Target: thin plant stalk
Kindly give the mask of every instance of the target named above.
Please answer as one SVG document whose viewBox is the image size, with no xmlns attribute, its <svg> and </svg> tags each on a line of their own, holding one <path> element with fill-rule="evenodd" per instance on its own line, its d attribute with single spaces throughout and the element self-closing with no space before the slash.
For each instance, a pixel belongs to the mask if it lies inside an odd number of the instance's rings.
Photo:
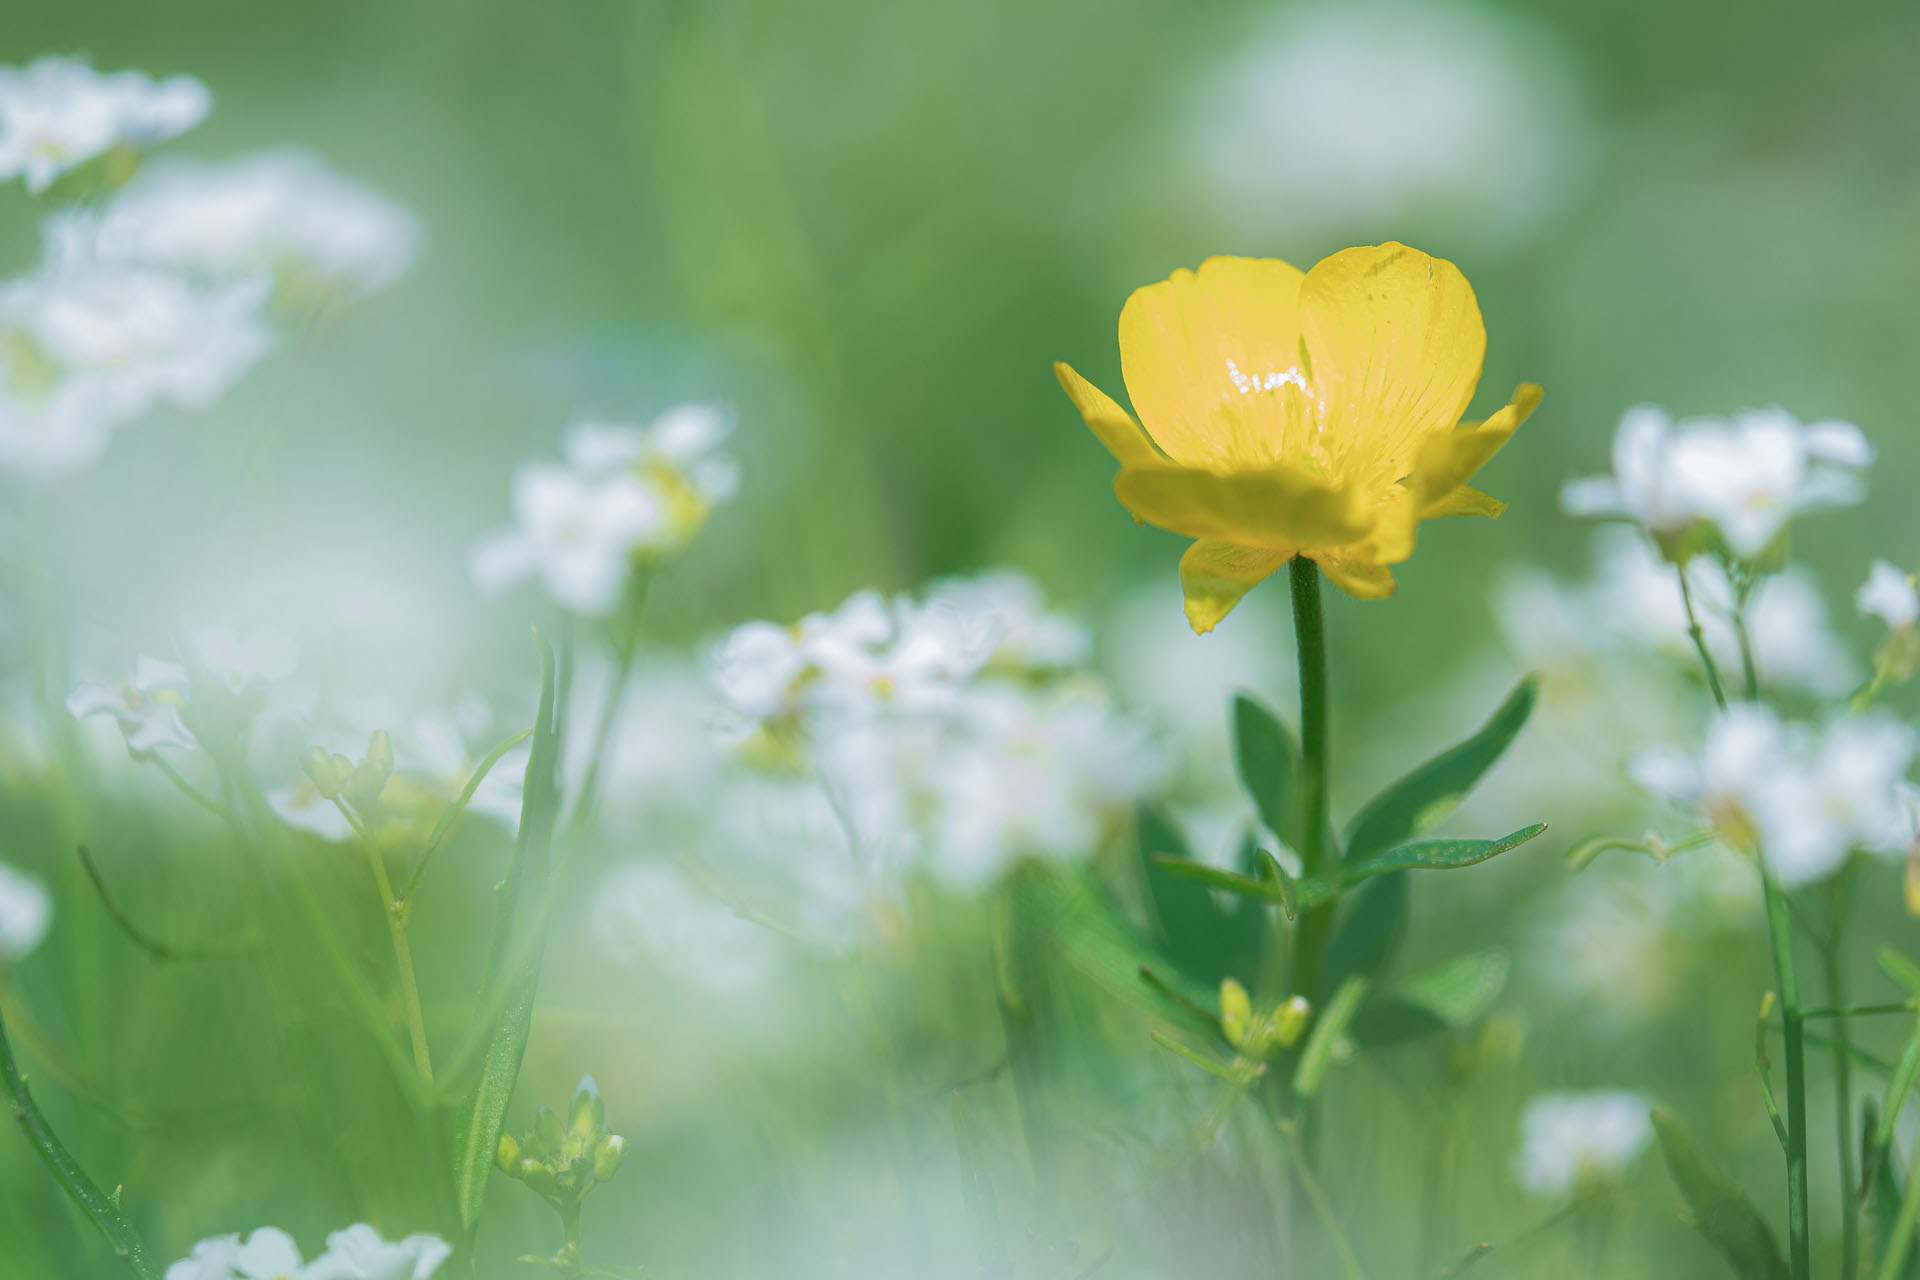
<svg viewBox="0 0 1920 1280">
<path fill-rule="evenodd" d="M 1280 1119 L 1277 1126 L 1300 1185 L 1331 1245 L 1343 1277 L 1347 1280 L 1366 1280 L 1366 1273 L 1341 1229 L 1330 1202 L 1315 1176 L 1298 1131 L 1293 1122 Z"/>
<path fill-rule="evenodd" d="M 1854 1190 L 1853 1118 L 1851 1044 L 1847 1010 L 1843 951 L 1845 927 L 1851 906 L 1853 873 L 1851 865 L 1842 870 L 1837 887 L 1833 927 L 1820 949 L 1827 995 L 1837 1003 L 1833 1015 L 1832 1044 L 1838 1156 L 1840 1169 L 1842 1229 L 1842 1280 L 1852 1280 L 1857 1271 L 1860 1247 L 1859 1236 L 1859 1199 Z"/>
<path fill-rule="evenodd" d="M 1328 843 L 1328 800 L 1329 724 L 1327 688 L 1327 666 L 1319 571 L 1313 560 L 1296 556 L 1289 565 L 1299 669 L 1302 762 L 1300 853 L 1306 876 L 1326 877 L 1334 854 Z M 1295 992 L 1317 1003 L 1325 953 L 1333 918 L 1331 903 L 1302 913 L 1294 935 L 1292 986 Z"/>
<path fill-rule="evenodd" d="M 365 826 L 347 807 L 336 800 L 336 804 L 352 826 L 366 855 L 392 943 L 415 1068 L 426 1085 L 432 1086 L 433 1075 L 422 1006 L 403 913 L 405 904 L 396 896 L 381 853 L 369 837 Z"/>
<path fill-rule="evenodd" d="M 1791 920 L 1787 898 L 1763 859 L 1756 859 L 1761 878 L 1771 954 L 1781 1010 L 1785 1064 L 1787 1104 L 1784 1145 L 1787 1168 L 1789 1263 L 1792 1280 L 1811 1280 L 1811 1263 L 1807 1175 L 1807 1137 L 1804 1018 L 1800 1005 L 1792 952 Z M 1730 707 L 1721 675 L 1703 636 L 1683 566 L 1675 567 L 1692 642 L 1700 658 L 1717 708 L 1724 712 Z M 1743 661 L 1747 699 L 1756 702 L 1759 696 L 1758 672 L 1752 661 Z M 1733 621 L 1743 657 L 1752 653 L 1743 611 L 1735 610 Z"/>
</svg>

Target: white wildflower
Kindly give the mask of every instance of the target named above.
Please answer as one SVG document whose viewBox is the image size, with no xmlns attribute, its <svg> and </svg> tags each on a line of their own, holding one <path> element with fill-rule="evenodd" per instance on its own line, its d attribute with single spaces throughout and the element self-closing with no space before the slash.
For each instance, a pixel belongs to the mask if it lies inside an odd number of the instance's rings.
<svg viewBox="0 0 1920 1280">
<path fill-rule="evenodd" d="M 47 55 L 22 68 L 0 66 L 0 179 L 22 178 L 29 192 L 41 192 L 63 174 L 119 147 L 143 149 L 179 136 L 203 120 L 211 108 L 211 95 L 200 81 L 181 74 L 157 81 L 137 70 L 100 73 L 80 59 Z"/>
<path fill-rule="evenodd" d="M 964 616 L 988 619 L 994 637 L 988 666 L 1014 674 L 1067 671 L 1085 663 L 1091 650 L 1091 637 L 1086 627 L 1071 617 L 1047 609 L 1041 588 L 1030 576 L 1013 569 L 997 569 L 969 578 L 946 578 L 931 584 L 926 597 L 929 606 L 949 608 Z"/>
<path fill-rule="evenodd" d="M 170 1265 L 164 1280 L 429 1280 L 453 1253 L 450 1245 L 435 1234 L 414 1234 L 396 1242 L 386 1242 L 372 1226 L 362 1223 L 329 1234 L 325 1252 L 304 1264 L 296 1242 L 286 1232 L 270 1227 L 259 1228 L 243 1241 L 237 1234 L 202 1240 L 188 1257 Z"/>
<path fill-rule="evenodd" d="M 1920 619 L 1920 593 L 1916 592 L 1914 578 L 1887 560 L 1877 559 L 1872 564 L 1868 577 L 1856 593 L 1855 605 L 1862 614 L 1879 618 L 1891 630 L 1912 629 Z"/>
<path fill-rule="evenodd" d="M 1614 1181 L 1652 1141 L 1651 1100 L 1640 1094 L 1621 1091 L 1600 1091 L 1580 1094 L 1558 1093 L 1543 1094 L 1530 1101 L 1521 1117 L 1516 1172 L 1519 1182 L 1529 1192 L 1540 1197 L 1560 1197 Z"/>
<path fill-rule="evenodd" d="M 17 961 L 33 950 L 45 936 L 51 922 L 52 900 L 47 889 L 39 880 L 0 861 L 0 961 Z"/>
<path fill-rule="evenodd" d="M 418 254 L 421 231 L 416 217 L 368 186 L 333 172 L 318 157 L 297 150 L 274 150 L 218 164 L 170 156 L 145 169 L 98 214 L 63 214 L 52 226 L 53 238 L 86 245 L 99 258 L 178 270 L 213 280 L 260 276 L 272 278 L 281 297 L 295 301 L 358 298 L 389 286 L 405 272 Z"/>
<path fill-rule="evenodd" d="M 645 550 L 658 553 L 679 549 L 698 532 L 714 507 L 734 497 L 739 483 L 737 463 L 719 450 L 731 429 L 725 414 L 712 405 L 689 403 L 671 407 L 645 426 L 599 420 L 580 421 L 568 429 L 562 445 L 566 464 L 585 477 L 635 476 L 655 494 L 667 518 L 646 541 Z"/>
<path fill-rule="evenodd" d="M 113 684 L 86 682 L 77 685 L 64 701 L 69 712 L 78 718 L 104 714 L 115 718 L 130 750 L 150 751 L 162 746 L 190 748 L 198 744 L 180 717 L 191 681 L 185 667 L 145 656 L 138 658 L 132 676 Z"/>
<path fill-rule="evenodd" d="M 1831 420 L 1804 425 L 1779 408 L 1744 411 L 1731 419 L 1697 418 L 1674 423 L 1656 406 L 1637 406 L 1624 417 L 1614 440 L 1614 475 L 1571 481 L 1562 491 L 1562 507 L 1571 515 L 1625 518 L 1643 528 L 1672 555 L 1679 539 L 1699 521 L 1714 527 L 1736 558 L 1753 560 L 1770 547 L 1795 515 L 1811 510 L 1856 503 L 1865 492 L 1861 474 L 1874 457 L 1864 435 L 1852 424 Z"/>
<path fill-rule="evenodd" d="M 485 540 L 472 555 L 471 570 L 477 586 L 495 592 L 527 577 L 536 577 L 557 602 L 574 613 L 603 617 L 615 608 L 628 584 L 638 550 L 665 530 L 668 517 L 657 495 L 635 475 L 621 474 L 593 479 L 561 466 L 534 464 L 522 467 L 514 478 L 513 499 L 516 528 Z"/>
</svg>

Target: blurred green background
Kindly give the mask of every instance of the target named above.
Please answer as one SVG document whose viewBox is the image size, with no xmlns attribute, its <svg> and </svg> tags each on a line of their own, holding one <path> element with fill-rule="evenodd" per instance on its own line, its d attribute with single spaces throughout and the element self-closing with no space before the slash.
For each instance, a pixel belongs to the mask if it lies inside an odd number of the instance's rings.
<svg viewBox="0 0 1920 1280">
<path fill-rule="evenodd" d="M 1560 481 L 1602 467 L 1614 422 L 1635 401 L 1695 414 L 1766 404 L 1859 422 L 1881 451 L 1868 504 L 1809 526 L 1796 552 L 1821 571 L 1837 617 L 1874 554 L 1915 559 L 1920 350 L 1920 15 L 1910 3 L 1399 6 L 1352 8 L 1351 69 L 1419 47 L 1506 69 L 1456 109 L 1499 126 L 1424 186 L 1391 180 L 1422 152 L 1382 145 L 1333 94 L 1267 93 L 1258 59 L 1318 11 L 1283 5 L 1059 0 L 290 4 L 27 0 L 0 23 L 0 61 L 84 51 L 101 67 L 196 74 L 215 91 L 215 115 L 174 149 L 209 157 L 295 142 L 416 210 L 428 235 L 411 276 L 252 374 L 207 422 L 123 433 L 99 468 L 59 490 L 46 562 L 81 627 L 133 635 L 185 609 L 292 608 L 327 617 L 337 584 L 379 580 L 431 623 L 380 661 L 383 680 L 481 684 L 531 702 L 521 608 L 476 602 L 465 582 L 466 549 L 505 516 L 508 476 L 582 410 L 636 418 L 690 396 L 733 407 L 744 492 L 658 588 L 650 617 L 663 644 L 691 645 L 749 617 L 793 618 L 868 585 L 905 589 L 938 574 L 1012 563 L 1098 623 L 1139 590 L 1177 619 L 1176 538 L 1134 525 L 1107 490 L 1112 465 L 1053 383 L 1054 358 L 1119 391 L 1115 320 L 1129 290 L 1214 253 L 1277 255 L 1304 267 L 1337 247 L 1395 237 L 1458 262 L 1479 294 L 1490 338 L 1477 415 L 1525 378 L 1546 386 L 1546 403 L 1480 482 L 1512 506 L 1502 521 L 1429 524 L 1390 602 L 1331 601 L 1336 704 L 1354 747 L 1335 786 L 1340 807 L 1485 714 L 1446 692 L 1498 649 L 1488 585 L 1507 566 L 1582 570 L 1588 531 L 1558 514 Z M 627 1170 L 588 1207 L 591 1245 L 660 1276 L 980 1274 L 965 1252 L 946 1091 L 997 1056 L 983 919 L 956 908 L 933 945 L 882 972 L 878 1000 L 913 1057 L 907 1142 L 926 1153 L 930 1223 L 907 1222 L 871 1170 L 889 1135 L 873 1104 L 879 1067 L 805 973 L 789 978 L 785 1008 L 712 1010 L 683 991 L 618 989 L 577 941 L 558 945 L 521 1097 L 558 1103 L 592 1069 L 632 1150 Z M 242 982 L 211 1002 L 200 977 L 150 969 L 72 890 L 61 842 L 77 824 L 164 928 L 210 928 L 225 908 L 219 832 L 154 816 L 169 799 L 54 788 L 15 761 L 0 800 L 8 857 L 62 886 L 57 928 L 79 930 L 16 984 L 90 1078 L 35 1067 L 78 1150 L 127 1183 L 166 1258 L 201 1236 L 275 1221 L 307 1238 L 361 1216 L 397 1234 L 443 1214 L 380 1080 L 378 1055 L 335 1043 L 325 1090 L 296 1070 L 297 1107 L 275 1094 L 276 1044 L 249 1037 L 266 994 Z M 1767 975 L 1759 932 L 1742 926 L 1675 956 L 1663 1009 L 1625 1029 L 1586 1011 L 1516 1000 L 1532 1027 L 1521 1066 L 1453 1089 L 1442 1050 L 1410 1052 L 1334 1104 L 1334 1187 L 1386 1274 L 1431 1274 L 1476 1239 L 1512 1236 L 1541 1215 L 1515 1203 L 1509 1179 L 1513 1101 L 1532 1089 L 1624 1084 L 1686 1107 L 1764 1205 L 1776 1205 L 1778 1166 L 1751 1079 L 1752 1012 Z M 1084 1137 L 1066 1145 L 1048 1240 L 1112 1242 L 1111 1275 L 1272 1274 L 1272 1225 L 1231 1153 L 1111 1188 L 1105 1150 L 1165 1139 L 1205 1113 L 1210 1095 L 1153 1051 L 1128 1013 L 1088 999 L 1085 1045 L 1062 1068 Z M 1650 1160 L 1622 1201 L 1481 1267 L 1492 1275 L 1700 1276 L 1717 1264 L 1680 1222 L 1671 1189 Z M 63 1277 L 112 1273 L 98 1245 L 9 1130 L 0 1144 L 0 1272 Z M 1544 847 L 1522 865 L 1423 893 L 1411 953 L 1439 959 L 1466 942 L 1518 942 L 1564 873 Z M 420 920 L 436 964 L 472 966 L 486 885 Z M 501 1183 L 489 1199 L 495 1256 L 551 1247 L 544 1209 Z M 1206 643 L 1291 659 L 1277 585 Z M 12 192 L 0 205 L 0 260 L 23 272 L 36 257 L 36 210 Z M 1911 942 L 1913 925 L 1877 894 L 1862 936 Z M 1100 1243 L 1036 1264 L 1034 1274 L 1093 1274 Z M 1544 842 L 1563 850 L 1596 816 L 1576 803 L 1562 821 Z M 505 844 L 479 832 L 466 855 L 495 867 Z M 1387 158 L 1346 170 L 1328 158 L 1372 149 Z M 1400 1158 L 1430 1138 L 1448 1165 Z"/>
</svg>

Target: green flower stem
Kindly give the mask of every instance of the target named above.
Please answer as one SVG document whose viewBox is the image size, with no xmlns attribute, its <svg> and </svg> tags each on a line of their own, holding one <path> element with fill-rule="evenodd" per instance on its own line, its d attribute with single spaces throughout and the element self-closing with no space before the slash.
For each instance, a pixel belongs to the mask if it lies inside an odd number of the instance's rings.
<svg viewBox="0 0 1920 1280">
<path fill-rule="evenodd" d="M 424 1084 L 432 1086 L 433 1076 L 421 1002 L 407 935 L 403 901 L 396 897 L 381 853 L 370 838 L 365 826 L 349 807 L 336 798 L 336 806 L 352 827 L 367 858 L 379 899 L 381 912 L 390 933 L 408 1026 L 414 1064 Z"/>
<path fill-rule="evenodd" d="M 120 1207 L 118 1192 L 108 1195 L 89 1177 L 51 1129 L 31 1095 L 26 1077 L 19 1069 L 6 1034 L 4 1021 L 0 1021 L 0 1084 L 16 1122 L 63 1188 L 108 1240 L 117 1255 L 140 1280 L 159 1280 L 159 1273 L 147 1259 L 141 1236 Z"/>
<path fill-rule="evenodd" d="M 592 819 L 604 759 L 632 672 L 639 645 L 645 604 L 654 573 L 650 566 L 638 569 L 610 631 L 609 640 L 614 666 L 609 686 L 604 696 L 569 830 L 569 836 L 577 836 Z"/>
<path fill-rule="evenodd" d="M 1366 1280 L 1366 1274 L 1341 1229 L 1330 1202 L 1315 1176 L 1296 1123 L 1281 1118 L 1276 1123 L 1298 1181 L 1332 1247 L 1344 1280 Z"/>
<path fill-rule="evenodd" d="M 1721 711 L 1727 710 L 1728 701 L 1718 668 L 1705 642 L 1703 631 L 1697 615 L 1683 565 L 1676 567 L 1676 575 L 1688 625 L 1688 634 L 1701 660 L 1714 701 Z"/>
<path fill-rule="evenodd" d="M 1328 790 L 1329 728 L 1326 655 L 1319 569 L 1310 559 L 1295 556 L 1289 567 L 1299 666 L 1302 756 L 1300 853 L 1306 877 L 1328 878 L 1334 855 L 1328 840 Z M 1333 920 L 1332 903 L 1302 912 L 1294 934 L 1292 990 L 1318 1004 L 1325 952 Z"/>
<path fill-rule="evenodd" d="M 1789 901 L 1762 857 L 1757 861 L 1761 877 L 1771 953 L 1781 1007 L 1787 1096 L 1785 1156 L 1787 1164 L 1789 1263 L 1792 1280 L 1809 1280 L 1811 1272 L 1808 1198 L 1804 1015 L 1800 1005 L 1792 951 L 1792 934 Z M 1747 700 L 1758 702 L 1760 691 L 1743 609 L 1736 609 L 1733 621 L 1742 656 Z M 1682 570 L 1679 574 L 1692 636 L 1706 666 L 1720 709 L 1728 708 L 1724 690 L 1706 647 L 1693 609 Z M 1844 1164 L 1841 1172 L 1843 1200 L 1850 1197 L 1849 1174 Z"/>
<path fill-rule="evenodd" d="M 1841 1280 L 1853 1280 L 1857 1270 L 1859 1254 L 1859 1198 L 1854 1190 L 1853 1116 L 1851 1046 L 1846 1007 L 1842 1005 L 1834 1011 L 1833 1043 L 1835 1112 L 1841 1184 L 1842 1242 L 1843 1254 Z M 1845 1000 L 1844 959 L 1842 955 L 1844 924 L 1851 903 L 1852 871 L 1851 867 L 1842 870 L 1833 932 L 1820 951 L 1828 996 L 1837 1001 Z"/>
</svg>

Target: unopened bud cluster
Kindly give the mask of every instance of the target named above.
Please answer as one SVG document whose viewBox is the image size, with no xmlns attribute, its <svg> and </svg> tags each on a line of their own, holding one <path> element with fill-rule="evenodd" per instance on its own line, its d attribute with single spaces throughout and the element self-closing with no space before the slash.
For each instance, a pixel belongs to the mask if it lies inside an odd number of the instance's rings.
<svg viewBox="0 0 1920 1280">
<path fill-rule="evenodd" d="M 1298 1042 L 1308 1023 L 1312 1008 L 1302 996 L 1294 995 L 1266 1013 L 1255 1013 L 1247 990 L 1233 978 L 1222 981 L 1220 1000 L 1220 1022 L 1223 1035 L 1242 1057 L 1260 1063 Z"/>
<path fill-rule="evenodd" d="M 358 763 L 339 753 L 329 753 L 317 747 L 311 749 L 301 758 L 301 766 L 323 799 L 343 802 L 363 819 L 371 817 L 394 771 L 395 764 L 391 740 L 385 730 L 377 730 L 371 736 L 364 756 Z"/>
<path fill-rule="evenodd" d="M 497 1166 L 508 1176 L 520 1181 L 565 1213 L 570 1208 L 576 1210 L 580 1200 L 597 1184 L 611 1179 L 625 1154 L 625 1139 L 606 1130 L 603 1103 L 592 1076 L 585 1076 L 578 1086 L 565 1122 L 550 1108 L 542 1106 L 536 1112 L 533 1128 L 517 1139 L 503 1132 L 496 1153 Z"/>
</svg>

